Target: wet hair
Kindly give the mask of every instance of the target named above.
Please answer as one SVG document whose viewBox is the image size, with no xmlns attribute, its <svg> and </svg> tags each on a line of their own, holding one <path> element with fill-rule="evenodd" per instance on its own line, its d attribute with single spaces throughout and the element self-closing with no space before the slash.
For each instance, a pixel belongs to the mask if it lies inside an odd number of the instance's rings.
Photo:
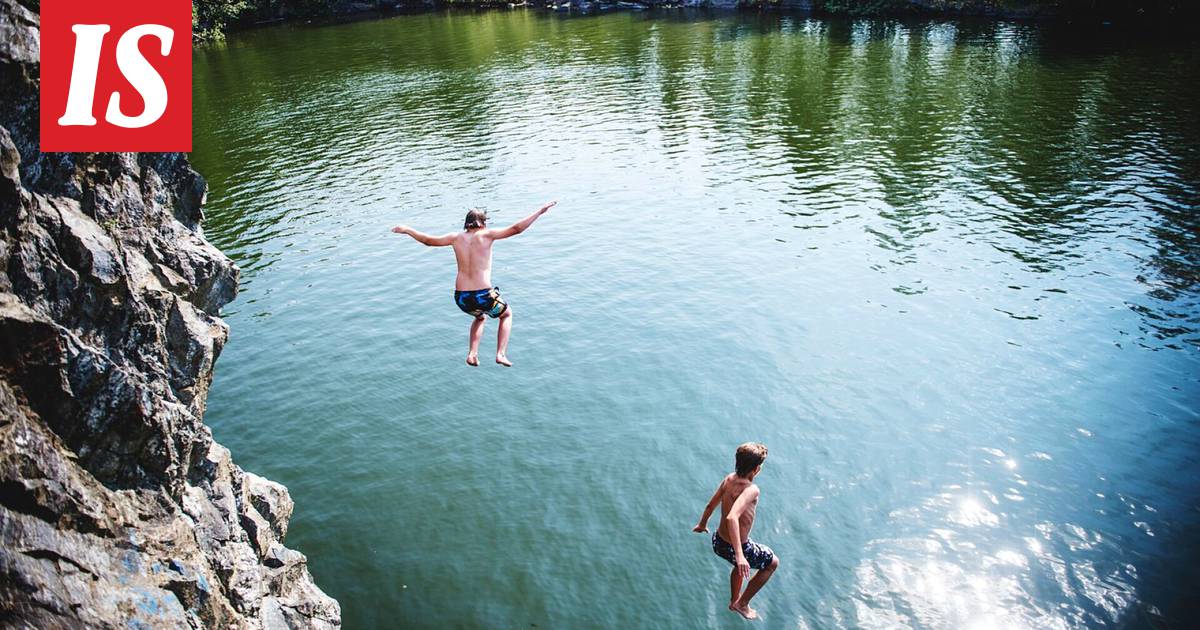
<svg viewBox="0 0 1200 630">
<path fill-rule="evenodd" d="M 739 446 L 736 451 L 735 458 L 735 466 L 736 474 L 741 477 L 745 477 L 764 462 L 767 456 L 768 450 L 766 446 L 760 443 L 752 442 L 748 442 Z"/>
<path fill-rule="evenodd" d="M 468 230 L 486 227 L 487 218 L 487 214 L 485 210 L 475 208 L 468 212 L 464 221 L 464 230 Z"/>
</svg>

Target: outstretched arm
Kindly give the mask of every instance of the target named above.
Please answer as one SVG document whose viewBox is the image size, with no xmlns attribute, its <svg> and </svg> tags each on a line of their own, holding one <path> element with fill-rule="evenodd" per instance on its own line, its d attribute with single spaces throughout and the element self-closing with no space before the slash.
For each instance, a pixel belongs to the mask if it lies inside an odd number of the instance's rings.
<svg viewBox="0 0 1200 630">
<path fill-rule="evenodd" d="M 488 231 L 492 239 L 504 239 L 523 232 L 531 226 L 542 214 L 546 213 L 549 209 L 557 204 L 557 201 L 552 201 L 518 222 L 506 228 Z"/>
<path fill-rule="evenodd" d="M 706 506 L 700 519 L 699 524 L 694 527 L 693 531 L 699 533 L 708 532 L 707 525 L 712 513 L 720 501 L 723 488 L 726 480 L 722 480 Z"/>
<path fill-rule="evenodd" d="M 392 228 L 392 232 L 400 234 L 406 234 L 425 245 L 430 246 L 444 246 L 451 245 L 456 233 L 451 233 L 440 236 L 434 236 L 428 235 L 408 227 L 402 225 Z"/>
<path fill-rule="evenodd" d="M 729 533 L 732 540 L 729 541 L 735 552 L 736 567 L 740 576 L 745 579 L 749 574 L 750 567 L 743 553 L 740 532 L 740 517 L 750 504 L 757 500 L 760 491 L 756 485 L 752 485 L 739 495 L 725 518 Z"/>
</svg>

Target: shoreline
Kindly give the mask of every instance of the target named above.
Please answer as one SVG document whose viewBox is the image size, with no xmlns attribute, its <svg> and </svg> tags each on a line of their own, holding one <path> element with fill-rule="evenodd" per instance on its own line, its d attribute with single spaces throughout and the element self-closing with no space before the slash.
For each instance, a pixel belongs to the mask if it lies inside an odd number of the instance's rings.
<svg viewBox="0 0 1200 630">
<path fill-rule="evenodd" d="M 660 12 L 699 11 L 793 15 L 823 19 L 901 19 L 986 20 L 1031 22 L 1083 30 L 1110 27 L 1152 32 L 1196 31 L 1194 20 L 1200 20 L 1200 5 L 1177 6 L 1171 2 L 1149 0 L 1143 4 L 1116 6 L 1122 3 L 1110 2 L 1107 8 L 1081 8 L 1068 1 L 1039 3 L 1018 0 L 867 0 L 860 2 L 845 0 L 477 0 L 454 1 L 434 0 L 387 0 L 372 2 L 345 2 L 330 6 L 324 11 L 304 14 L 240 17 L 223 24 L 203 26 L 204 18 L 198 15 L 193 37 L 201 45 L 222 40 L 228 35 L 274 26 L 303 24 L 317 26 L 405 15 L 452 11 L 507 10 L 528 9 L 569 15 L 590 16 L 629 11 L 652 15 Z"/>
</svg>

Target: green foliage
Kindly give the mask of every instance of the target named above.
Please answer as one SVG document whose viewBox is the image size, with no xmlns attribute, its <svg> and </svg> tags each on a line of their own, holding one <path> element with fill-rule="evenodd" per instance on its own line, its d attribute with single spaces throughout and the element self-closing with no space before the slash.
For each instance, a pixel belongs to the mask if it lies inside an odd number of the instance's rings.
<svg viewBox="0 0 1200 630">
<path fill-rule="evenodd" d="M 339 0 L 192 0 L 193 12 L 193 33 L 197 40 L 218 40 L 224 38 L 224 33 L 232 27 L 281 18 L 310 17 L 327 16 L 333 14 Z"/>
<path fill-rule="evenodd" d="M 223 38 L 225 31 L 231 23 L 235 22 L 250 5 L 249 0 L 193 0 L 193 33 L 195 38 L 199 40 L 210 40 Z"/>
<path fill-rule="evenodd" d="M 969 15 L 1086 17 L 1093 21 L 1132 18 L 1186 23 L 1200 12 L 1200 0 L 811 0 L 811 9 L 818 13 L 857 16 L 916 14 L 935 15 Z M 197 40 L 220 40 L 230 28 L 283 19 L 323 17 L 347 10 L 353 4 L 375 5 L 377 0 L 193 0 L 193 32 Z M 492 7 L 516 0 L 436 0 L 440 4 L 465 6 Z M 772 5 L 793 6 L 804 3 L 797 0 L 740 0 L 741 6 L 756 7 Z M 401 4 L 413 6 L 424 5 L 424 0 L 401 0 Z M 19 0 L 36 5 L 38 0 Z"/>
</svg>

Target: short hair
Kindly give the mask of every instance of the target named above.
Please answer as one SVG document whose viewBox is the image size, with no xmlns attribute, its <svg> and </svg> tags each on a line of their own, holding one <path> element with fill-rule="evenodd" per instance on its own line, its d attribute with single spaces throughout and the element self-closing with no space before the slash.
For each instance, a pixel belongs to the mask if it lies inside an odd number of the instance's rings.
<svg viewBox="0 0 1200 630">
<path fill-rule="evenodd" d="M 735 460 L 735 464 L 736 474 L 741 477 L 745 477 L 764 462 L 768 454 L 768 450 L 766 446 L 760 443 L 754 442 L 748 442 L 739 446 L 736 451 Z"/>
<path fill-rule="evenodd" d="M 475 229 L 485 227 L 488 218 L 485 210 L 474 208 L 468 212 L 464 221 L 464 230 Z"/>
</svg>

